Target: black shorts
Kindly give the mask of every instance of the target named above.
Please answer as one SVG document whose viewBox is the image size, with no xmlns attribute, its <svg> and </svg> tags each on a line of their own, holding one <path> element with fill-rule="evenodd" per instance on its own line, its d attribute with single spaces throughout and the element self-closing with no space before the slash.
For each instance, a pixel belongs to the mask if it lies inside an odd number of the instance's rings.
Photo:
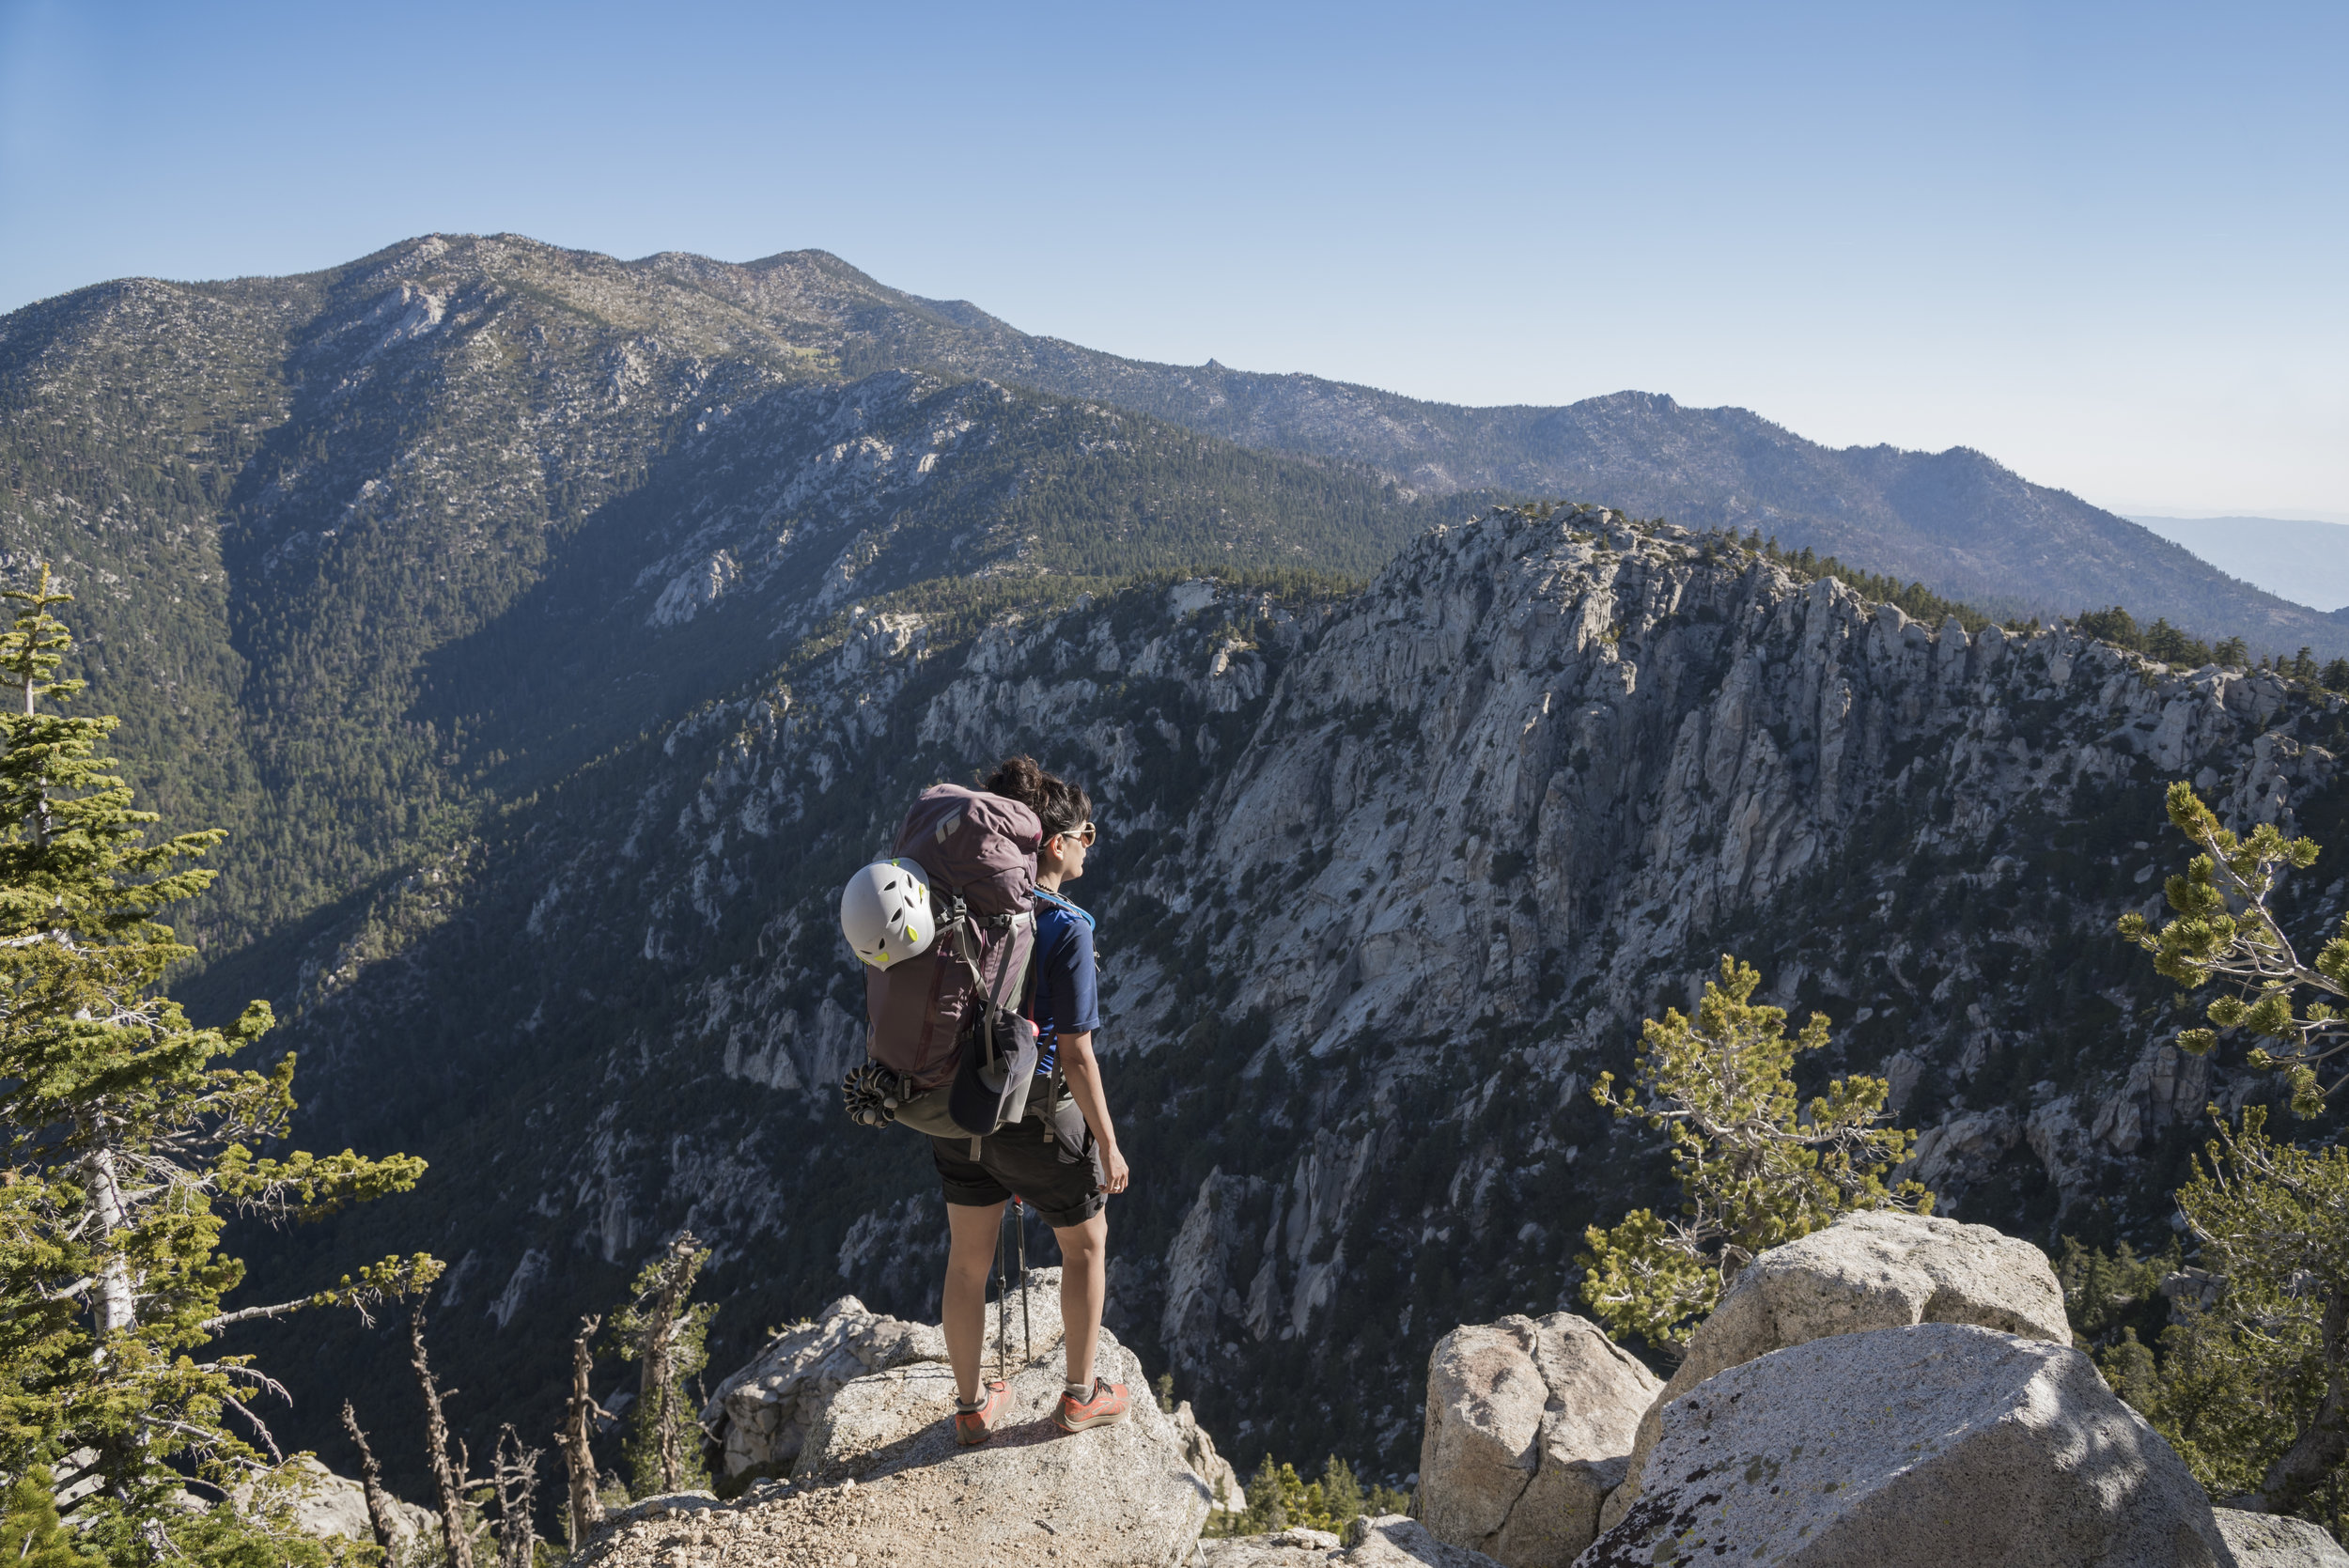
<svg viewBox="0 0 2349 1568">
<path fill-rule="evenodd" d="M 970 1138 L 931 1138 L 934 1163 L 941 1178 L 947 1203 L 963 1206 L 990 1206 L 1017 1194 L 1050 1226 L 1056 1229 L 1079 1226 L 1103 1210 L 1107 1197 L 1100 1190 L 1094 1158 L 1064 1163 L 1057 1143 L 1047 1135 L 1040 1121 L 1032 1117 L 980 1141 L 979 1158 L 972 1160 Z"/>
</svg>

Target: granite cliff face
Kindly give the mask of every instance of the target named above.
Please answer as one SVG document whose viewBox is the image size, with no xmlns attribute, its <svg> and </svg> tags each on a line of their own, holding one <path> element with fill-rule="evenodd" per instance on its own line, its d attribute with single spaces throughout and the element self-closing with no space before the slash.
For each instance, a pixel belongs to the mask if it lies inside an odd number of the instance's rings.
<svg viewBox="0 0 2349 1568">
<path fill-rule="evenodd" d="M 1495 517 L 1429 532 L 1352 599 L 1185 582 L 957 623 L 911 612 L 850 615 L 750 691 L 679 717 L 514 811 L 442 873 L 321 941 L 291 1029 L 307 1056 L 317 1141 L 407 1146 L 437 1161 L 424 1192 L 339 1222 L 337 1251 L 429 1244 L 458 1258 L 456 1301 L 438 1317 L 456 1378 L 500 1391 L 472 1417 L 543 1421 L 555 1381 L 517 1367 L 680 1223 L 714 1242 L 718 1364 L 743 1359 L 764 1327 L 850 1290 L 883 1312 L 926 1314 L 944 1232 L 924 1150 L 908 1135 L 848 1127 L 833 1085 L 860 1049 L 859 990 L 832 924 L 837 885 L 886 840 L 914 790 L 1019 748 L 1090 785 L 1105 837 L 1078 896 L 1102 916 L 1111 1082 L 1138 1181 L 1116 1209 L 1112 1325 L 1237 1453 L 1349 1452 L 1399 1476 L 1411 1468 L 1426 1350 L 1453 1324 L 1571 1306 L 1580 1228 L 1660 1195 L 1661 1150 L 1589 1104 L 1592 1076 L 1627 1063 L 1640 1016 L 1687 1003 L 1724 950 L 1759 963 L 1778 1000 L 1833 1016 L 1837 1041 L 1804 1074 L 1886 1073 L 1947 1212 L 2050 1241 L 2060 1231 L 2154 1239 L 2201 1105 L 2238 1100 L 2256 1081 L 2170 1049 L 2170 990 L 2109 930 L 2179 859 L 2159 827 L 2163 784 L 2190 777 L 2229 814 L 2349 842 L 2342 706 L 2263 676 L 2173 671 L 2078 637 L 1927 627 L 1750 555 L 1721 536 L 1574 511 Z M 270 1241 L 256 1268 L 291 1283 L 326 1258 Z M 2349 883 L 2319 870 L 2295 915 L 2337 919 Z M 352 1342 L 309 1329 L 345 1381 L 368 1377 Z"/>
</svg>

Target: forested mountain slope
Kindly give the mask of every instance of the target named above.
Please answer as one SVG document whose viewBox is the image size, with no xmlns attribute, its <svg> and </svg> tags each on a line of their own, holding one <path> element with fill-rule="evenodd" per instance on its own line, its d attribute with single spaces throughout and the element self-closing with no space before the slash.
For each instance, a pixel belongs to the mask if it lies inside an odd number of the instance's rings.
<svg viewBox="0 0 2349 1568">
<path fill-rule="evenodd" d="M 1834 1017 L 1835 1047 L 1802 1073 L 1885 1072 L 1946 1211 L 2033 1236 L 2166 1238 L 2168 1197 L 2207 1101 L 2236 1102 L 2259 1081 L 2169 1048 L 2173 991 L 2110 925 L 2158 893 L 2165 783 L 2192 778 L 2237 821 L 2273 820 L 2349 845 L 2343 702 L 2262 675 L 2182 675 L 2077 636 L 1925 627 L 1709 536 L 1570 511 L 1543 520 L 1511 514 L 1426 535 L 1356 598 L 1206 583 L 1144 586 L 957 624 L 881 605 L 793 651 L 755 690 L 682 713 L 506 815 L 436 881 L 385 898 L 364 942 L 329 955 L 289 1030 L 311 1064 L 313 1140 L 412 1149 L 436 1162 L 418 1196 L 258 1247 L 256 1274 L 293 1289 L 345 1258 L 428 1244 L 457 1259 L 455 1294 L 436 1321 L 473 1424 L 552 1421 L 568 1328 L 681 1223 L 715 1245 L 716 1363 L 728 1366 L 769 1327 L 850 1290 L 887 1311 L 928 1311 L 944 1232 L 926 1150 L 910 1136 L 848 1126 L 835 1081 L 861 1050 L 861 988 L 834 926 L 835 892 L 922 784 L 1024 748 L 1090 785 L 1105 837 L 1078 896 L 1102 916 L 1110 1080 L 1138 1178 L 1116 1210 L 1112 1322 L 1242 1455 L 1346 1452 L 1399 1477 L 1417 1452 L 1419 1368 L 1452 1324 L 1572 1304 L 1581 1227 L 1661 1195 L 1662 1147 L 1589 1103 L 1594 1074 L 1626 1067 L 1640 1016 L 1686 1002 L 1723 950 L 1759 962 L 1779 998 Z M 399 1420 L 397 1362 L 324 1319 L 302 1328 L 304 1409 L 330 1385 Z M 2294 917 L 2338 919 L 2349 881 L 2320 866 Z"/>
<path fill-rule="evenodd" d="M 224 883 L 190 925 L 208 952 L 233 952 L 462 839 L 491 801 L 525 796 L 646 724 L 749 678 L 852 599 L 926 581 L 1069 577 L 1218 564 L 1366 573 L 1440 514 L 1354 466 L 1255 454 L 1143 416 L 933 373 L 886 369 L 844 381 L 823 345 L 790 341 L 729 302 L 650 270 L 518 242 L 428 240 L 315 277 L 192 286 L 129 281 L 28 308 L 0 321 L 0 563 L 16 573 L 53 559 L 74 592 L 96 706 L 124 715 L 120 750 L 167 817 L 228 827 Z"/>
</svg>

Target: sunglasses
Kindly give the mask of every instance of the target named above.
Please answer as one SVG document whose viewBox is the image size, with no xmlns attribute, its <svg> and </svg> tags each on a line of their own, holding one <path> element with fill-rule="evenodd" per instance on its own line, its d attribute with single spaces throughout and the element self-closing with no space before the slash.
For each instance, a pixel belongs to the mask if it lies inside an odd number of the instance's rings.
<svg viewBox="0 0 2349 1568">
<path fill-rule="evenodd" d="M 1063 838 L 1075 838 L 1081 846 L 1089 846 L 1096 843 L 1097 835 L 1095 823 L 1088 821 L 1080 828 L 1066 831 L 1053 836 Z"/>
</svg>

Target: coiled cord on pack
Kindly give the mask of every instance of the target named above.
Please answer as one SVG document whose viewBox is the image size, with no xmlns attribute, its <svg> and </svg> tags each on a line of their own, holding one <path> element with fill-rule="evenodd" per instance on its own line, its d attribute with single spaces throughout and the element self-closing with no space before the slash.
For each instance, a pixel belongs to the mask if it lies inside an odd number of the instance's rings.
<svg viewBox="0 0 2349 1568">
<path fill-rule="evenodd" d="M 899 1075 L 879 1063 L 868 1061 L 845 1074 L 842 1085 L 845 1110 L 851 1122 L 870 1127 L 883 1127 L 893 1122 L 900 1103 L 904 1085 Z"/>
</svg>

